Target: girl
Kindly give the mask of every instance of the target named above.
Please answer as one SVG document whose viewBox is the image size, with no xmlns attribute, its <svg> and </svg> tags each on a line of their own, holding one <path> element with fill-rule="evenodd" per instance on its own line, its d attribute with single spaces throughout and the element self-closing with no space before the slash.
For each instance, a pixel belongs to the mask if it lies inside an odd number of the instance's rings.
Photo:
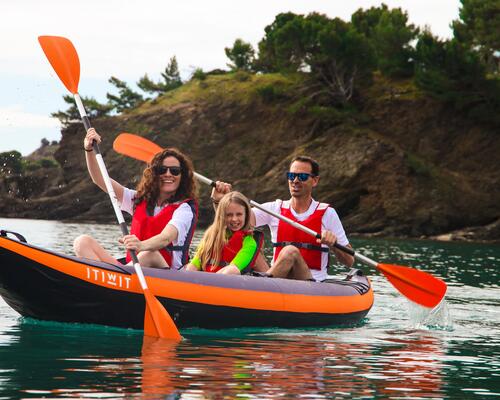
<svg viewBox="0 0 500 400">
<path fill-rule="evenodd" d="M 247 272 L 252 266 L 258 253 L 259 247 L 250 228 L 250 221 L 251 209 L 248 199 L 239 192 L 230 192 L 222 197 L 217 208 L 214 221 L 205 233 L 193 259 L 185 268 L 189 271 L 202 271 L 226 274 L 241 274 Z"/>
</svg>

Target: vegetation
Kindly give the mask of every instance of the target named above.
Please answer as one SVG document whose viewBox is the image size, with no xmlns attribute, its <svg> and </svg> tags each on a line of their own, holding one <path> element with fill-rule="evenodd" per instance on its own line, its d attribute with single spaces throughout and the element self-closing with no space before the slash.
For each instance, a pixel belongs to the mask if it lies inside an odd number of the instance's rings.
<svg viewBox="0 0 500 400">
<path fill-rule="evenodd" d="M 153 94 L 160 95 L 177 88 L 181 86 L 182 82 L 179 71 L 178 66 L 177 60 L 174 55 L 170 60 L 164 71 L 161 74 L 163 81 L 153 82 L 146 73 L 137 83 L 137 86 L 145 92 Z"/>
<path fill-rule="evenodd" d="M 22 157 L 21 153 L 17 151 L 9 151 L 0 153 L 0 172 L 4 175 L 16 175 L 23 174 L 28 171 L 36 170 L 42 168 L 54 168 L 60 166 L 53 158 L 45 157 L 41 158 L 37 160 L 30 160 Z"/>
<path fill-rule="evenodd" d="M 251 44 L 243 41 L 242 39 L 236 39 L 236 40 L 231 48 L 225 47 L 225 53 L 231 63 L 227 64 L 229 68 L 233 71 L 240 70 L 250 71 L 253 67 L 255 52 Z"/>
<path fill-rule="evenodd" d="M 369 92 L 375 75 L 390 79 L 401 78 L 410 79 L 419 90 L 477 121 L 495 125 L 500 124 L 499 108 L 500 104 L 500 50 L 498 0 L 461 0 L 460 19 L 453 22 L 454 37 L 448 41 L 437 38 L 427 29 L 421 30 L 408 22 L 408 14 L 400 8 L 391 9 L 386 5 L 357 10 L 348 22 L 318 13 L 303 15 L 290 12 L 278 14 L 270 25 L 266 26 L 264 36 L 258 44 L 257 54 L 250 43 L 238 38 L 231 47 L 225 48 L 233 78 L 240 83 L 255 83 L 253 78 L 261 75 L 276 74 L 298 81 L 292 92 L 273 83 L 253 86 L 253 91 L 266 103 L 278 102 L 285 98 L 291 99 L 296 110 L 307 108 L 312 115 L 328 115 L 329 119 L 337 119 L 354 111 Z M 184 86 L 179 73 L 177 60 L 174 55 L 165 69 L 159 82 L 153 82 L 146 73 L 137 83 L 144 95 L 133 90 L 124 82 L 112 76 L 109 82 L 119 90 L 117 95 L 107 94 L 107 104 L 101 104 L 91 97 L 82 99 L 91 117 L 96 117 L 125 112 L 144 103 L 154 94 L 156 105 L 173 98 L 172 94 Z M 69 109 L 51 114 L 66 124 L 80 118 L 70 96 L 65 96 L 64 100 L 71 105 Z M 196 68 L 191 79 L 199 82 L 196 90 L 202 90 L 210 84 L 207 79 L 212 74 Z M 225 73 L 217 69 L 212 75 Z M 179 96 L 187 95 L 185 90 Z"/>
</svg>

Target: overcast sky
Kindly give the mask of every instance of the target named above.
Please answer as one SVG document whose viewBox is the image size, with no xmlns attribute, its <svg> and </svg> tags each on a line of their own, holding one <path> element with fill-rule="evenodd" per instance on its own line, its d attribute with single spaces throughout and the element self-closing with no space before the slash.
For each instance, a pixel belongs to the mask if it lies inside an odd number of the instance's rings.
<svg viewBox="0 0 500 400">
<path fill-rule="evenodd" d="M 183 0 L 174 2 L 166 0 L 87 0 L 83 1 L 63 0 L 0 0 L 0 143 L 0 152 L 16 149 L 26 155 L 39 147 L 41 139 L 60 140 L 60 129 L 58 121 L 48 117 L 51 112 L 68 108 L 61 98 L 66 91 L 44 57 L 37 40 L 38 35 L 55 35 L 68 37 L 74 44 L 80 57 L 81 73 L 79 92 L 82 96 L 92 96 L 104 102 L 106 92 L 112 90 L 106 79 L 113 75 L 133 85 L 144 73 L 157 80 L 173 54 L 177 57 L 183 79 L 187 79 L 195 68 L 200 67 L 205 70 L 225 68 L 228 61 L 223 47 L 231 46 L 236 38 L 241 38 L 255 46 L 264 34 L 264 27 L 272 23 L 277 13 L 290 11 L 305 14 L 314 11 L 324 13 L 330 17 L 339 17 L 347 21 L 357 9 L 381 5 L 380 1 L 359 0 L 343 1 L 296 0 L 278 1 L 271 0 L 261 1 L 218 0 L 208 1 Z M 451 37 L 450 23 L 458 17 L 460 0 L 385 0 L 389 8 L 400 7 L 408 12 L 410 22 L 422 27 L 428 25 L 433 33 L 443 38 Z"/>
</svg>

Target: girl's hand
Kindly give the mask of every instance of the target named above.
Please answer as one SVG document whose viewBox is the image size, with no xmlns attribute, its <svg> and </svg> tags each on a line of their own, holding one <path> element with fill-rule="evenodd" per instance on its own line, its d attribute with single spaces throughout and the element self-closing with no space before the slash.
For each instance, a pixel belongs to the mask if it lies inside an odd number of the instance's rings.
<svg viewBox="0 0 500 400">
<path fill-rule="evenodd" d="M 99 145 L 101 142 L 101 136 L 96 132 L 94 128 L 90 128 L 87 132 L 87 133 L 84 140 L 84 149 L 89 152 L 92 151 L 92 147 L 94 139 Z"/>
<path fill-rule="evenodd" d="M 227 193 L 231 192 L 232 188 L 231 184 L 220 181 L 215 182 L 216 186 L 212 189 L 211 197 L 214 202 L 214 203 L 218 203 L 223 196 Z"/>
</svg>

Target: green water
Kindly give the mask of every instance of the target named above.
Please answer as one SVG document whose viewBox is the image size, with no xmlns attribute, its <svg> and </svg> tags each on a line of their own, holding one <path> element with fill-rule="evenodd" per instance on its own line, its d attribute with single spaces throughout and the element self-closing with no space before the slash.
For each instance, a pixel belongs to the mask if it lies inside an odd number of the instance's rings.
<svg viewBox="0 0 500 400">
<path fill-rule="evenodd" d="M 103 398 L 222 399 L 246 398 L 255 399 L 288 398 L 320 399 L 341 398 L 419 399 L 428 398 L 484 399 L 500 397 L 500 246 L 401 240 L 358 240 L 352 242 L 360 253 L 379 261 L 417 267 L 444 279 L 448 285 L 447 301 L 431 312 L 410 304 L 381 276 L 371 269 L 363 268 L 372 278 L 375 295 L 375 303 L 366 320 L 358 327 L 290 330 L 206 330 L 188 329 L 181 332 L 185 339 L 179 344 L 144 339 L 141 331 L 23 319 L 0 299 L 0 398 Z M 116 226 L 54 223 L 56 222 L 0 219 L 0 227 L 24 233 L 30 242 L 70 254 L 72 238 L 82 233 L 92 233 L 113 250 L 119 234 Z"/>
</svg>

